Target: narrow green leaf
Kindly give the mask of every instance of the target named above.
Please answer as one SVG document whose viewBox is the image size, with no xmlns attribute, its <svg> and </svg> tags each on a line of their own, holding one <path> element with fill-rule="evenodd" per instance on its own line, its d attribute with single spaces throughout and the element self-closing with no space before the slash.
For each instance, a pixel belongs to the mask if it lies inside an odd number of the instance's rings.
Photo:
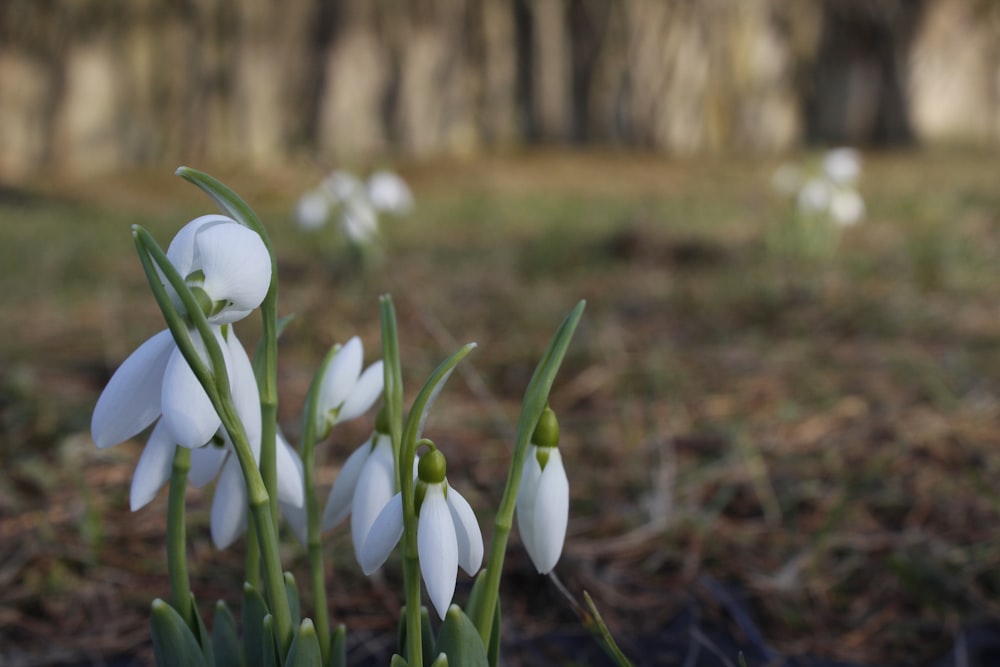
<svg viewBox="0 0 1000 667">
<path fill-rule="evenodd" d="M 302 621 L 290 648 L 284 667 L 317 667 L 322 665 L 322 657 L 319 643 L 315 628 L 311 619 L 307 618 Z"/>
<path fill-rule="evenodd" d="M 440 653 L 437 657 L 431 664 L 431 667 L 448 667 L 449 662 L 448 657 L 445 653 Z"/>
<path fill-rule="evenodd" d="M 157 597 L 151 605 L 151 631 L 157 667 L 208 667 L 202 649 L 191 630 L 172 606 Z"/>
<path fill-rule="evenodd" d="M 346 628 L 344 624 L 339 624 L 333 631 L 331 639 L 330 657 L 329 658 L 328 667 L 347 667 L 346 646 Z"/>
<path fill-rule="evenodd" d="M 292 622 L 293 625 L 299 625 L 301 620 L 301 608 L 300 597 L 295 579 L 292 573 L 285 571 L 284 577 L 286 592 L 288 599 Z"/>
<path fill-rule="evenodd" d="M 398 654 L 394 654 L 391 659 L 390 663 L 390 667 L 408 667 L 408 664 L 404 658 Z"/>
<path fill-rule="evenodd" d="M 220 599 L 216 604 L 211 639 L 216 667 L 243 667 L 244 663 L 243 647 L 240 640 L 235 620 L 227 605 Z"/>
<path fill-rule="evenodd" d="M 430 615 L 426 606 L 421 606 L 420 612 L 421 622 L 421 646 L 422 664 L 426 665 L 430 665 L 437 653 L 434 649 L 435 640 L 431 623 Z M 402 654 L 408 658 L 407 647 L 407 626 L 405 609 L 405 605 L 400 612 L 397 637 L 398 641 L 397 645 Z"/>
<path fill-rule="evenodd" d="M 282 667 L 282 662 L 279 655 L 279 649 L 274 626 L 274 618 L 271 614 L 267 614 L 263 619 L 261 626 L 261 644 L 258 650 L 260 654 L 261 658 L 262 667 Z"/>
<path fill-rule="evenodd" d="M 269 615 L 269 610 L 262 594 L 255 588 L 249 584 L 244 584 L 244 592 L 242 612 L 243 632 L 243 643 L 247 667 L 264 667 L 264 658 L 261 648 L 264 644 L 262 632 L 265 617 Z"/>
<path fill-rule="evenodd" d="M 201 647 L 206 660 L 206 664 L 210 667 L 215 667 L 214 655 L 211 636 L 205 624 L 197 605 L 193 592 L 190 596 L 190 605 L 195 617 L 197 629 L 197 638 Z"/>
<path fill-rule="evenodd" d="M 458 605 L 454 604 L 448 609 L 438 635 L 435 649 L 440 653 L 446 654 L 451 663 L 465 667 L 488 667 L 488 656 L 479 633 L 473 623 Z"/>
<path fill-rule="evenodd" d="M 225 213 L 240 223 L 261 234 L 270 249 L 270 244 L 260 220 L 248 204 L 227 186 L 217 179 L 203 172 L 186 166 L 181 166 L 174 173 L 203 190 L 216 204 Z"/>
<path fill-rule="evenodd" d="M 588 592 L 584 590 L 583 594 L 590 617 L 585 623 L 585 627 L 596 637 L 606 652 L 615 662 L 620 667 L 632 667 L 632 663 L 624 654 L 618 646 L 614 638 L 599 612 L 592 598 Z"/>
<path fill-rule="evenodd" d="M 487 651 L 488 662 L 491 667 L 498 667 L 499 663 L 501 626 L 501 609 L 499 595 L 496 600 L 496 604 L 493 619 L 493 624 L 491 632 L 489 645 Z"/>
</svg>

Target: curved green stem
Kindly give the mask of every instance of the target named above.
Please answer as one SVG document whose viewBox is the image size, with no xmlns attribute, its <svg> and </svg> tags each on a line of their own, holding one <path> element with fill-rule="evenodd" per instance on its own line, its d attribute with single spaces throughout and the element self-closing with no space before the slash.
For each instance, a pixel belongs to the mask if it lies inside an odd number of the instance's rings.
<svg viewBox="0 0 1000 667">
<path fill-rule="evenodd" d="M 469 615 L 476 627 L 485 646 L 489 646 L 493 620 L 508 540 L 512 525 L 525 458 L 532 434 L 546 406 L 553 382 L 584 310 L 585 302 L 580 301 L 558 328 L 537 367 L 526 389 L 518 424 L 518 432 L 507 481 L 495 521 L 494 533 L 486 568 L 483 594 Z"/>
<path fill-rule="evenodd" d="M 163 251 L 147 231 L 138 226 L 133 226 L 133 233 L 149 284 L 179 349 L 206 392 L 231 441 L 245 480 L 250 510 L 254 518 L 262 557 L 270 609 L 283 651 L 287 652 L 292 640 L 291 615 L 279 556 L 276 522 L 272 513 L 270 497 L 252 452 L 246 432 L 234 405 L 223 355 L 216 336 L 191 291 Z M 210 361 L 210 367 L 206 365 L 194 345 L 187 323 L 174 306 L 161 280 L 157 268 L 176 292 L 184 307 L 188 320 L 193 324 L 201 339 Z"/>
<path fill-rule="evenodd" d="M 174 608 L 193 632 L 198 633 L 198 625 L 192 608 L 190 584 L 187 565 L 185 513 L 185 497 L 187 478 L 190 467 L 191 452 L 187 448 L 177 446 L 174 453 L 170 483 L 167 522 L 167 560 L 172 602 Z"/>
</svg>

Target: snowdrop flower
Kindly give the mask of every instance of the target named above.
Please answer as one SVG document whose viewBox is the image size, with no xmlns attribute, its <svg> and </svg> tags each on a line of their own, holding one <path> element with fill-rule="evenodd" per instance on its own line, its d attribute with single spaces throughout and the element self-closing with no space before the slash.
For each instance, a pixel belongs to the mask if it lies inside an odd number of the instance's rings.
<svg viewBox="0 0 1000 667">
<path fill-rule="evenodd" d="M 820 178 L 814 178 L 807 181 L 800 190 L 797 197 L 797 206 L 800 211 L 808 214 L 825 212 L 828 208 L 832 192 L 832 188 L 830 184 L 827 180 Z"/>
<path fill-rule="evenodd" d="M 317 189 L 305 193 L 299 199 L 296 205 L 295 216 L 295 221 L 300 228 L 307 231 L 313 231 L 322 227 L 330 216 L 331 202 L 326 192 L 321 189 Z"/>
<path fill-rule="evenodd" d="M 398 175 L 386 170 L 379 170 L 370 175 L 367 186 L 369 199 L 376 210 L 396 215 L 405 215 L 413 209 L 413 195 L 405 181 Z"/>
<path fill-rule="evenodd" d="M 218 438 L 222 423 L 210 400 L 175 343 L 168 329 L 152 336 L 121 364 L 96 402 L 91 425 L 92 439 L 100 449 L 128 440 L 156 422 L 133 478 L 130 504 L 135 511 L 149 502 L 169 476 L 175 444 L 191 448 L 201 447 Z M 233 332 L 220 326 L 242 318 L 261 303 L 270 284 L 271 266 L 267 250 L 258 234 L 223 216 L 213 215 L 194 219 L 177 233 L 166 255 L 191 287 L 204 309 L 223 355 L 232 393 L 249 434 L 254 419 L 260 420 L 257 389 L 246 353 Z M 202 358 L 208 361 L 204 343 L 197 331 L 190 330 L 191 339 Z"/>
<path fill-rule="evenodd" d="M 837 189 L 831 196 L 829 207 L 830 215 L 835 222 L 843 226 L 851 226 L 861 221 L 865 214 L 865 204 L 860 194 L 852 188 Z"/>
<path fill-rule="evenodd" d="M 822 169 L 826 178 L 838 185 L 847 185 L 852 184 L 860 177 L 861 167 L 861 161 L 859 152 L 851 148 L 836 148 L 827 152 L 823 158 Z"/>
<path fill-rule="evenodd" d="M 335 424 L 353 419 L 369 410 L 382 392 L 384 379 L 383 364 L 381 360 L 375 362 L 362 372 L 363 358 L 363 346 L 359 337 L 355 336 L 337 350 L 332 360 L 328 363 L 321 380 L 317 400 L 317 420 L 315 428 L 318 439 L 325 438 Z"/>
<path fill-rule="evenodd" d="M 477 520 L 469 503 L 447 482 L 445 457 L 438 450 L 433 449 L 419 459 L 417 492 L 418 512 L 417 545 L 421 574 L 431 601 L 440 618 L 444 618 L 454 594 L 458 567 L 473 576 L 481 567 L 484 549 L 482 536 Z M 378 515 L 362 547 L 360 563 L 365 574 L 371 574 L 384 563 L 402 535 L 404 522 L 402 496 L 398 492 Z"/>
<path fill-rule="evenodd" d="M 357 197 L 343 201 L 341 213 L 341 222 L 342 230 L 349 240 L 360 245 L 368 244 L 374 240 L 378 231 L 378 223 L 377 212 L 367 198 Z"/>
<path fill-rule="evenodd" d="M 350 199 L 366 196 L 366 189 L 362 181 L 349 172 L 341 170 L 333 170 L 323 181 L 321 186 L 328 194 L 331 200 L 336 204 L 341 203 Z"/>
<path fill-rule="evenodd" d="M 560 557 L 563 548 L 568 522 L 569 496 L 569 485 L 558 447 L 558 425 L 552 409 L 546 408 L 534 433 L 526 455 L 516 509 L 516 517 L 523 544 L 539 574 L 547 574 L 554 568 Z"/>
</svg>

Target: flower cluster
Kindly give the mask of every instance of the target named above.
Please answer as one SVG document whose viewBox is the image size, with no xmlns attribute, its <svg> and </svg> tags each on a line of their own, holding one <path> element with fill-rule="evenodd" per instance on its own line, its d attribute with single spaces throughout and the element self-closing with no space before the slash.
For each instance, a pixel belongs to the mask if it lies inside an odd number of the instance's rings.
<svg viewBox="0 0 1000 667">
<path fill-rule="evenodd" d="M 306 395 L 299 448 L 292 448 L 277 425 L 277 296 L 270 240 L 254 214 L 233 192 L 207 175 L 183 168 L 177 172 L 206 191 L 228 215 L 204 215 L 181 227 L 165 253 L 145 229 L 132 227 L 140 259 L 168 327 L 143 343 L 119 366 L 96 403 L 90 428 L 97 448 L 111 447 L 151 429 L 132 479 L 130 503 L 133 512 L 147 505 L 169 480 L 167 568 L 170 576 L 171 604 L 153 601 L 151 625 L 157 664 L 243 664 L 248 647 L 261 647 L 275 665 L 345 665 L 344 629 L 330 630 L 321 534 L 349 518 L 356 559 L 366 575 L 381 567 L 401 542 L 406 597 L 404 664 L 421 667 L 424 662 L 497 666 L 498 599 L 503 555 L 515 514 L 523 544 L 539 573 L 550 574 L 561 556 L 568 523 L 569 486 L 558 445 L 558 425 L 547 403 L 550 387 L 584 309 L 582 301 L 561 324 L 526 389 L 513 457 L 487 563 L 482 532 L 470 503 L 447 479 L 445 455 L 422 434 L 431 406 L 459 362 L 476 346 L 469 342 L 442 362 L 421 387 L 408 411 L 404 409 L 396 315 L 388 296 L 380 300 L 383 358 L 365 367 L 362 340 L 355 336 L 327 353 Z M 202 487 L 215 479 L 210 533 L 216 548 L 227 548 L 252 524 L 255 543 L 248 544 L 242 642 L 223 603 L 209 642 L 188 579 L 184 510 L 186 484 Z M 413 203 L 404 183 L 388 173 L 375 173 L 366 185 L 339 171 L 321 185 L 327 208 L 303 200 L 299 215 L 314 221 L 337 205 L 347 227 L 365 228 L 367 211 L 407 209 Z M 346 459 L 322 506 L 316 486 L 316 446 L 339 425 L 371 410 L 383 398 L 372 435 Z M 278 509 L 308 552 L 315 620 L 301 617 L 295 580 L 283 571 L 279 546 Z M 257 309 L 263 317 L 262 338 L 252 361 L 232 326 Z M 420 609 L 421 581 L 442 625 L 437 637 L 426 636 Z M 477 579 L 465 610 L 453 604 L 459 568 Z"/>
<path fill-rule="evenodd" d="M 378 219 L 379 213 L 401 216 L 409 213 L 413 207 L 413 196 L 405 181 L 395 173 L 385 170 L 374 171 L 365 182 L 348 171 L 334 170 L 317 187 L 304 193 L 297 202 L 295 213 L 296 224 L 304 230 L 315 230 L 321 228 L 332 218 L 338 219 L 342 231 L 351 243 L 362 245 L 372 243 L 378 232 Z"/>
<path fill-rule="evenodd" d="M 810 170 L 787 164 L 780 167 L 772 177 L 772 187 L 780 194 L 794 198 L 798 212 L 809 217 L 820 216 L 842 226 L 854 225 L 863 220 L 866 210 L 865 203 L 857 188 L 861 172 L 861 159 L 858 151 L 851 148 L 837 148 L 829 151 L 822 157 L 819 168 Z"/>
</svg>

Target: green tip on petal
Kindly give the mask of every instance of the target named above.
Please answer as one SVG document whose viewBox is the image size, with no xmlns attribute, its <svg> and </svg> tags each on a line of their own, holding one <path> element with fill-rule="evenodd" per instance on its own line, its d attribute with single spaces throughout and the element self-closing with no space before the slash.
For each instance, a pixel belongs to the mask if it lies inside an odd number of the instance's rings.
<svg viewBox="0 0 1000 667">
<path fill-rule="evenodd" d="M 443 454 L 436 449 L 432 450 L 420 457 L 418 465 L 418 475 L 420 480 L 428 484 L 437 484 L 444 481 L 446 474 L 446 460 Z"/>
<path fill-rule="evenodd" d="M 558 447 L 559 439 L 559 428 L 557 419 L 554 412 L 550 407 L 546 406 L 539 419 L 532 436 L 531 442 L 540 448 Z"/>
</svg>

